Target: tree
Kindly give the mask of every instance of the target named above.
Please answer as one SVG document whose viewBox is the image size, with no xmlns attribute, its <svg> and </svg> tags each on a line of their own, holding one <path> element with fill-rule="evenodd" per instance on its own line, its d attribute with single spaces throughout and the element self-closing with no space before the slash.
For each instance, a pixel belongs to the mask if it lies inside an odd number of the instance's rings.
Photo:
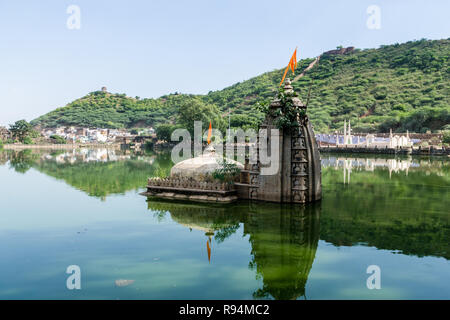
<svg viewBox="0 0 450 320">
<path fill-rule="evenodd" d="M 254 118 L 247 115 L 238 114 L 234 114 L 230 116 L 230 126 L 234 128 L 240 128 L 244 129 L 249 128 L 254 128 L 256 129 L 258 125 L 258 120 Z"/>
<path fill-rule="evenodd" d="M 33 141 L 29 135 L 28 134 L 25 138 L 24 136 L 23 143 L 23 144 L 30 145 L 28 144 L 33 144 Z"/>
<path fill-rule="evenodd" d="M 18 138 L 20 142 L 24 142 L 25 139 L 31 131 L 32 130 L 32 126 L 25 120 L 20 120 L 13 123 L 15 124 L 10 125 L 10 129 L 9 129 L 12 134 L 13 138 Z"/>
<path fill-rule="evenodd" d="M 50 139 L 52 139 L 53 143 L 58 144 L 67 144 L 67 141 L 62 137 L 58 135 L 52 135 L 51 134 Z"/>
<path fill-rule="evenodd" d="M 203 130 L 207 129 L 211 120 L 213 128 L 221 130 L 224 133 L 226 128 L 226 123 L 222 116 L 220 111 L 216 105 L 212 104 L 208 104 L 204 102 L 198 98 L 191 98 L 189 99 L 185 99 L 179 109 L 178 119 L 177 123 L 183 128 L 188 130 L 193 137 L 194 129 L 194 121 L 202 121 L 203 125 Z"/>
<path fill-rule="evenodd" d="M 443 134 L 443 143 L 448 144 L 450 144 L 450 130 L 446 130 L 448 131 L 444 131 Z"/>
<path fill-rule="evenodd" d="M 171 141 L 171 135 L 173 131 L 177 128 L 177 126 L 170 124 L 162 124 L 157 127 L 156 128 L 156 135 L 158 139 L 164 141 L 168 142 Z"/>
</svg>

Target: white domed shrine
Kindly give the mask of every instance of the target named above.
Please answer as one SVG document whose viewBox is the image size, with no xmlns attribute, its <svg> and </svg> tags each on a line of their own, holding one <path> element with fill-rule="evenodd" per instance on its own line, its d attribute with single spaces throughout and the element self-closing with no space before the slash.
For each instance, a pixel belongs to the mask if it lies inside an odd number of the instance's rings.
<svg viewBox="0 0 450 320">
<path fill-rule="evenodd" d="M 180 162 L 173 166 L 171 170 L 171 176 L 173 177 L 192 178 L 196 180 L 203 181 L 207 176 L 212 174 L 216 170 L 221 168 L 223 161 L 219 155 L 216 155 L 214 147 L 211 145 L 206 148 L 204 153 L 197 157 L 188 159 Z M 244 165 L 236 161 L 227 158 L 225 162 L 235 164 L 240 170 L 244 169 Z"/>
</svg>

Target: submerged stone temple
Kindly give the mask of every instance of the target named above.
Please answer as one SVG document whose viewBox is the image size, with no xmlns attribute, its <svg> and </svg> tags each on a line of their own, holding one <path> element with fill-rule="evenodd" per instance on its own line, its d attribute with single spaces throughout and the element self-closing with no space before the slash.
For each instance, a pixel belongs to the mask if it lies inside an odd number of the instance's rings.
<svg viewBox="0 0 450 320">
<path fill-rule="evenodd" d="M 307 108 L 297 96 L 288 78 L 283 89 L 271 103 L 265 119 L 259 129 L 267 130 L 267 137 L 259 136 L 256 142 L 256 151 L 246 158 L 244 167 L 240 166 L 240 175 L 233 184 L 210 181 L 204 181 L 194 178 L 201 176 L 207 168 L 215 168 L 211 160 L 215 158 L 211 153 L 192 159 L 182 165 L 178 164 L 174 167 L 169 178 L 162 179 L 156 178 L 149 178 L 147 190 L 143 195 L 183 200 L 215 202 L 230 202 L 240 199 L 244 199 L 284 203 L 304 203 L 311 202 L 321 199 L 321 174 L 320 155 L 311 124 L 306 113 Z M 266 155 L 272 160 L 271 164 L 262 160 L 260 155 Z"/>
</svg>

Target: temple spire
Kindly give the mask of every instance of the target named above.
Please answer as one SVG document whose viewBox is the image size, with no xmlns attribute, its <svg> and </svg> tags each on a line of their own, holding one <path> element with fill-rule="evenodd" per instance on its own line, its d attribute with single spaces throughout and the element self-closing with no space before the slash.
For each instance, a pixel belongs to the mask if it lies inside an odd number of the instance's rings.
<svg viewBox="0 0 450 320">
<path fill-rule="evenodd" d="M 284 91 L 287 92 L 292 93 L 293 91 L 293 87 L 292 87 L 290 78 L 288 78 L 285 80 Z"/>
</svg>

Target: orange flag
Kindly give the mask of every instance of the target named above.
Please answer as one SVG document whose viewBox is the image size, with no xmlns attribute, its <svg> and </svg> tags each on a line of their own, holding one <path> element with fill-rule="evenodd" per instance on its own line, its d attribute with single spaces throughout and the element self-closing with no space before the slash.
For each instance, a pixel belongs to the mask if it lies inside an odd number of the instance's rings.
<svg viewBox="0 0 450 320">
<path fill-rule="evenodd" d="M 294 69 L 297 68 L 297 47 L 294 52 Z"/>
<path fill-rule="evenodd" d="M 207 248 L 208 260 L 210 263 L 211 254 L 211 250 L 208 239 L 207 241 Z"/>
<path fill-rule="evenodd" d="M 209 145 L 211 141 L 212 129 L 212 125 L 210 120 L 210 122 L 208 132 L 207 142 Z"/>
<path fill-rule="evenodd" d="M 280 87 L 284 81 L 285 78 L 288 70 L 289 68 L 289 64 L 286 68 L 281 81 L 279 85 Z"/>
<path fill-rule="evenodd" d="M 291 59 L 291 69 L 294 74 L 294 71 L 297 66 L 297 59 L 296 55 L 297 51 L 297 48 L 296 48 L 293 55 Z"/>
<path fill-rule="evenodd" d="M 296 48 L 286 68 L 281 81 L 279 85 L 281 86 L 284 81 L 286 76 L 289 69 L 291 69 L 293 74 L 297 66 L 297 48 Z"/>
</svg>

